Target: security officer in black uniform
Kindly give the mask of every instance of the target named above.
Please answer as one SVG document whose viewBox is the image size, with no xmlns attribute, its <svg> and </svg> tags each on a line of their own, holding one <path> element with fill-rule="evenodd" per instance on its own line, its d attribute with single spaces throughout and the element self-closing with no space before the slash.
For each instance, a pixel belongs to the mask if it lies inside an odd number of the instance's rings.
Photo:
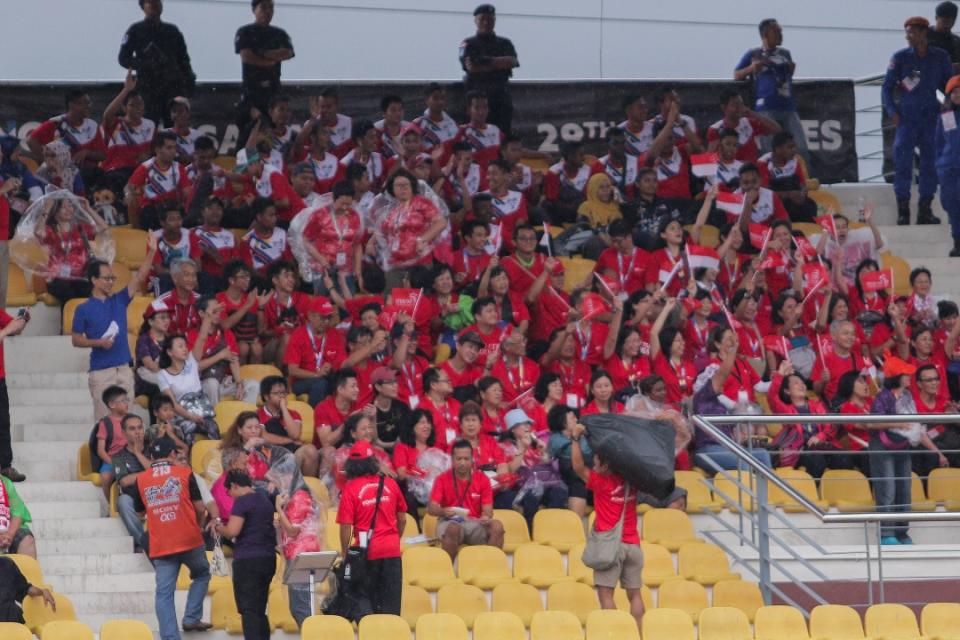
<svg viewBox="0 0 960 640">
<path fill-rule="evenodd" d="M 118 56 L 119 63 L 123 68 L 136 70 L 138 78 L 138 89 L 145 102 L 145 116 L 168 127 L 173 124 L 167 106 L 172 97 L 191 94 L 195 85 L 196 76 L 193 71 L 183 35 L 175 25 L 161 21 L 163 6 L 162 0 L 139 0 L 139 5 L 145 15 L 144 20 L 131 25 L 124 36 Z"/>
<path fill-rule="evenodd" d="M 473 15 L 477 30 L 476 35 L 461 42 L 459 58 L 465 73 L 464 82 L 466 91 L 477 90 L 486 92 L 490 111 L 488 121 L 499 127 L 504 134 L 510 134 L 513 111 L 513 107 L 509 84 L 513 69 L 519 66 L 517 54 L 512 42 L 508 39 L 497 36 L 494 32 L 496 18 L 495 7 L 489 4 L 482 4 L 476 8 Z"/>
</svg>

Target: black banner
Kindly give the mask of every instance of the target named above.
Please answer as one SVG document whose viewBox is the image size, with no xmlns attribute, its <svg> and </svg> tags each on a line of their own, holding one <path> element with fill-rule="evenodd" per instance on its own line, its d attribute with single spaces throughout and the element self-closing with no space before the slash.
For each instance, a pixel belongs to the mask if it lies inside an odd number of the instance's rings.
<svg viewBox="0 0 960 640">
<path fill-rule="evenodd" d="M 516 82 L 511 84 L 515 109 L 513 127 L 528 148 L 555 153 L 560 140 L 582 140 L 588 153 L 605 154 L 603 137 L 607 129 L 625 119 L 620 106 L 622 97 L 629 92 L 649 96 L 664 83 L 648 81 L 572 81 L 568 82 Z M 796 81 L 794 90 L 811 157 L 810 174 L 825 183 L 858 181 L 857 158 L 854 139 L 855 116 L 853 82 L 841 80 Z M 0 128 L 23 137 L 42 120 L 62 112 L 64 92 L 79 86 L 75 84 L 40 85 L 0 84 Z M 235 122 L 235 104 L 239 95 L 239 83 L 207 83 L 198 85 L 192 98 L 192 125 L 207 132 L 218 141 L 221 154 L 234 154 L 238 132 Z M 423 111 L 425 83 L 357 83 L 340 83 L 341 111 L 351 116 L 379 120 L 379 99 L 390 92 L 404 98 L 407 118 L 411 119 Z M 701 132 L 721 117 L 717 97 L 724 88 L 737 85 L 732 82 L 679 81 L 671 83 L 681 95 L 682 111 L 695 119 Z M 306 97 L 317 94 L 318 84 L 285 85 L 284 90 L 294 99 L 295 122 L 301 123 L 308 117 Z M 84 85 L 93 100 L 93 117 L 99 120 L 99 114 L 119 90 L 119 84 Z M 448 111 L 459 121 L 463 122 L 462 85 L 452 82 L 448 87 Z M 749 103 L 750 86 L 741 83 L 742 94 Z"/>
</svg>

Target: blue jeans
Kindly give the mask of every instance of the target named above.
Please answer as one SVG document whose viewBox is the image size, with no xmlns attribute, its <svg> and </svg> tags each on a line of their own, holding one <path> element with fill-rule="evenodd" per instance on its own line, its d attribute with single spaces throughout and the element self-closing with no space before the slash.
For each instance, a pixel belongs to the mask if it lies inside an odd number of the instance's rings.
<svg viewBox="0 0 960 640">
<path fill-rule="evenodd" d="M 877 439 L 872 439 L 868 448 L 870 452 L 870 475 L 873 486 L 877 511 L 883 513 L 908 512 L 911 508 L 911 486 L 912 482 L 911 471 L 911 456 L 908 449 L 903 453 L 888 451 Z M 901 536 L 907 533 L 909 524 L 905 522 L 881 524 L 881 536 Z"/>
<path fill-rule="evenodd" d="M 181 565 L 186 565 L 190 572 L 191 582 L 188 592 L 186 606 L 183 618 L 183 624 L 192 624 L 200 621 L 203 614 L 203 604 L 211 577 L 209 565 L 203 544 L 191 550 L 153 559 L 156 576 L 155 608 L 159 626 L 161 640 L 180 640 L 181 636 L 179 630 L 174 599 L 174 594 Z"/>
<path fill-rule="evenodd" d="M 758 112 L 760 115 L 771 119 L 778 123 L 784 131 L 791 133 L 794 137 L 798 153 L 802 156 L 807 163 L 809 169 L 810 158 L 808 150 L 806 135 L 797 111 L 773 110 L 764 110 Z M 760 136 L 758 140 L 763 153 L 770 151 L 772 142 L 772 136 Z"/>
<path fill-rule="evenodd" d="M 297 380 L 293 383 L 292 390 L 295 395 L 307 394 L 309 403 L 313 408 L 330 394 L 330 380 L 327 378 L 303 378 Z"/>
<path fill-rule="evenodd" d="M 134 539 L 135 547 L 143 547 L 142 542 L 144 532 L 143 524 L 134 506 L 134 501 L 127 493 L 120 492 L 117 502 L 117 510 L 120 518 L 128 532 Z"/>
<path fill-rule="evenodd" d="M 311 610 L 310 601 L 311 595 L 309 585 L 303 584 L 287 585 L 290 612 L 299 627 L 302 627 L 303 621 L 311 615 Z"/>
<path fill-rule="evenodd" d="M 712 475 L 717 470 L 701 456 L 708 454 L 713 462 L 720 466 L 723 470 L 733 470 L 737 469 L 738 459 L 734 454 L 719 444 L 708 444 L 702 446 L 697 449 L 694 459 L 695 464 Z M 755 459 L 768 468 L 772 468 L 771 459 L 769 453 L 766 449 L 752 449 L 751 454 Z"/>
<path fill-rule="evenodd" d="M 947 213 L 949 218 L 952 234 L 954 238 L 960 237 L 960 169 L 952 168 L 938 170 L 938 174 L 940 190 L 940 201 L 943 208 Z"/>
<path fill-rule="evenodd" d="M 920 198 L 932 198 L 936 191 L 938 178 L 935 168 L 936 153 L 934 142 L 938 114 L 934 112 L 927 114 L 900 114 L 900 123 L 896 130 L 893 149 L 893 157 L 895 169 L 894 182 L 894 189 L 897 200 L 909 200 L 912 183 L 914 163 L 914 149 L 919 149 L 919 185 L 918 189 Z"/>
</svg>

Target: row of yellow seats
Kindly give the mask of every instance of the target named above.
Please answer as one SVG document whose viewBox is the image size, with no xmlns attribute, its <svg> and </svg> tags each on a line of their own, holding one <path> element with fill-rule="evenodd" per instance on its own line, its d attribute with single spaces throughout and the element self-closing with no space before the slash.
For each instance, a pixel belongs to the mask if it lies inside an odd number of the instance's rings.
<svg viewBox="0 0 960 640">
<path fill-rule="evenodd" d="M 153 633 L 143 621 L 122 619 L 106 621 L 101 627 L 99 633 L 99 640 L 153 640 Z M 36 632 L 40 640 L 94 640 L 94 633 L 88 625 L 74 620 L 56 620 L 45 625 L 41 631 Z M 7 640 L 33 640 L 34 632 L 26 625 L 0 622 L 0 638 Z M 58 608 L 62 596 L 57 596 Z"/>
<path fill-rule="evenodd" d="M 222 588 L 212 593 L 210 622 L 215 629 L 222 629 L 231 634 L 242 634 L 242 620 L 237 608 L 233 590 L 231 584 L 231 588 Z M 268 598 L 267 613 L 271 631 L 279 629 L 291 634 L 296 634 L 298 630 L 297 624 L 291 613 L 287 587 L 282 585 L 276 577 L 275 582 L 271 584 Z M 323 593 L 318 586 L 318 594 Z"/>
</svg>

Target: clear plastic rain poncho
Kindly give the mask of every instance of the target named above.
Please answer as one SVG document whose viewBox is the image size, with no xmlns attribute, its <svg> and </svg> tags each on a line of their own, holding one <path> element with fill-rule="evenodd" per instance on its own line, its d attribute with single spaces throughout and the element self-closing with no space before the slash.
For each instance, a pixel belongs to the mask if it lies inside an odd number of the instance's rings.
<svg viewBox="0 0 960 640">
<path fill-rule="evenodd" d="M 321 195 L 316 206 L 306 208 L 300 212 L 292 219 L 288 231 L 288 237 L 292 253 L 298 263 L 301 277 L 305 282 L 312 283 L 319 274 L 319 269 L 314 268 L 312 259 L 305 247 L 304 231 L 308 225 L 313 215 L 325 207 L 333 204 L 332 192 Z"/>
<path fill-rule="evenodd" d="M 287 534 L 282 527 L 277 527 L 280 545 L 285 558 L 289 560 L 301 553 L 320 550 L 320 541 L 324 540 L 324 528 L 325 518 L 321 517 L 329 505 L 321 504 L 318 496 L 314 496 L 304 483 L 295 455 L 280 456 L 271 465 L 265 477 L 272 485 L 276 486 L 278 491 L 287 495 L 288 499 L 284 512 L 290 523 L 299 528 L 299 532 L 292 536 Z"/>
<path fill-rule="evenodd" d="M 371 223 L 364 228 L 370 229 L 373 233 L 377 251 L 377 260 L 384 271 L 396 268 L 402 268 L 414 265 L 422 256 L 409 260 L 397 261 L 394 257 L 395 253 L 407 254 L 412 252 L 412 248 L 404 245 L 417 238 L 402 238 L 382 233 L 383 224 L 399 201 L 384 190 L 375 199 L 370 208 L 369 220 L 364 220 L 364 224 Z M 443 219 L 449 222 L 450 211 L 443 199 L 435 193 L 426 181 L 418 179 L 418 196 L 425 198 L 435 206 Z M 427 250 L 436 254 L 437 249 L 445 245 L 449 248 L 450 240 L 450 225 L 432 241 Z"/>
<path fill-rule="evenodd" d="M 408 479 L 408 489 L 420 504 L 427 504 L 435 480 L 438 476 L 451 468 L 451 460 L 449 455 L 439 449 L 431 447 L 421 452 L 418 456 L 416 462 L 416 467 L 424 473 L 417 476 L 411 475 Z"/>
<path fill-rule="evenodd" d="M 30 204 L 17 226 L 14 236 L 9 245 L 10 258 L 25 271 L 49 279 L 85 279 L 85 266 L 90 259 L 96 258 L 112 264 L 116 253 L 116 247 L 108 228 L 85 200 L 66 190 L 58 190 L 46 194 Z"/>
</svg>

